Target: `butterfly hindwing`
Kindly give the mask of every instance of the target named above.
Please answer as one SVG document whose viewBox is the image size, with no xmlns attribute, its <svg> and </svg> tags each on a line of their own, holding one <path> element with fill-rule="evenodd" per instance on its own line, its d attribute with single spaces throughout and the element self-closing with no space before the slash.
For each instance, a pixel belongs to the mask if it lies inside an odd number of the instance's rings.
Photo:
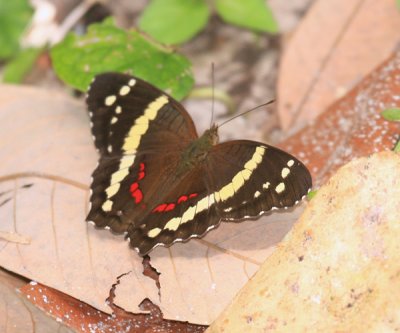
<svg viewBox="0 0 400 333">
<path fill-rule="evenodd" d="M 281 208 L 293 206 L 305 195 L 311 186 L 311 177 L 306 167 L 293 156 L 277 148 L 257 142 L 244 140 L 231 141 L 214 146 L 210 152 L 207 161 L 209 169 L 214 171 L 208 174 L 215 194 L 218 212 L 223 220 L 238 220 L 255 217 L 274 208 Z"/>
<path fill-rule="evenodd" d="M 177 241 L 184 241 L 194 237 L 199 237 L 219 224 L 220 218 L 215 209 L 215 201 L 213 195 L 210 195 L 207 183 L 206 170 L 200 167 L 191 169 L 184 173 L 180 172 L 176 161 L 180 161 L 180 157 L 173 154 L 143 154 L 137 157 L 137 164 L 130 168 L 129 174 L 119 186 L 119 190 L 112 199 L 112 210 L 106 213 L 98 206 L 107 201 L 103 186 L 108 186 L 107 177 L 110 173 L 108 169 L 119 163 L 117 159 L 113 159 L 109 157 L 103 158 L 95 172 L 92 187 L 92 208 L 87 219 L 95 221 L 98 226 L 107 226 L 117 232 L 127 231 L 131 243 L 142 255 L 148 253 L 151 249 L 160 244 L 167 246 Z"/>
<path fill-rule="evenodd" d="M 157 190 L 151 198 L 152 205 L 150 210 L 146 211 L 145 215 L 141 217 L 142 224 L 131 224 L 128 230 L 128 234 L 132 246 L 138 250 L 140 254 L 145 254 L 158 245 L 168 246 L 177 241 L 185 241 L 194 237 L 200 237 L 219 224 L 220 218 L 216 212 L 213 196 L 210 196 L 207 187 L 205 174 L 205 170 L 200 167 L 191 170 L 184 174 L 173 172 L 168 173 L 168 177 L 166 182 L 160 184 Z"/>
</svg>

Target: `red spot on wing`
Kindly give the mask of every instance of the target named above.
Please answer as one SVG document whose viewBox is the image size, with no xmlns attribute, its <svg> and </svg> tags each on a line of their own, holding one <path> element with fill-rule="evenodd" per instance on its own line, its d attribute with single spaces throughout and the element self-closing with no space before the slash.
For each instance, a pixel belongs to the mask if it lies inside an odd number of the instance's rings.
<svg viewBox="0 0 400 333">
<path fill-rule="evenodd" d="M 182 195 L 178 198 L 177 203 L 164 203 L 159 205 L 154 208 L 152 212 L 166 212 L 175 209 L 176 205 L 185 202 L 190 199 L 198 196 L 198 193 L 193 193 L 189 195 Z"/>
<path fill-rule="evenodd" d="M 137 182 L 135 182 L 131 184 L 130 188 L 130 192 L 132 193 L 136 191 L 137 190 L 139 186 Z"/>
<path fill-rule="evenodd" d="M 188 196 L 184 195 L 183 195 L 180 197 L 179 198 L 177 202 L 179 204 L 182 202 L 184 202 L 188 200 Z"/>
<path fill-rule="evenodd" d="M 133 192 L 132 191 L 132 196 L 135 200 L 136 205 L 137 204 L 140 203 L 143 199 L 143 194 L 141 190 L 139 189 L 138 189 Z"/>
<path fill-rule="evenodd" d="M 176 205 L 174 203 L 170 203 L 170 205 L 169 203 L 165 209 L 165 211 L 170 211 L 174 209 Z"/>
<path fill-rule="evenodd" d="M 154 207 L 153 212 L 163 212 L 166 208 L 168 205 L 166 204 L 162 204 L 158 205 L 155 209 Z"/>
<path fill-rule="evenodd" d="M 139 166 L 140 171 L 138 173 L 137 177 L 137 181 L 131 184 L 130 189 L 131 195 L 134 199 L 136 204 L 140 203 L 143 199 L 143 193 L 139 187 L 139 183 L 137 183 L 145 177 L 145 171 L 144 173 L 145 165 L 144 163 L 140 163 Z"/>
</svg>

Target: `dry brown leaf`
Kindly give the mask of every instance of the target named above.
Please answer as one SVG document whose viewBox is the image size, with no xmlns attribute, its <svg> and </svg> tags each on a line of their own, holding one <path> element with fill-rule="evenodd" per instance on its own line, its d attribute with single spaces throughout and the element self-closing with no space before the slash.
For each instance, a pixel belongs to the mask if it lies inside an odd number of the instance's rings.
<svg viewBox="0 0 400 333">
<path fill-rule="evenodd" d="M 0 269 L 0 332 L 15 333 L 52 333 L 56 332 L 63 333 L 73 333 L 70 330 L 53 320 L 27 301 L 25 299 L 18 291 L 19 287 L 23 286 L 25 282 Z"/>
<path fill-rule="evenodd" d="M 142 259 L 123 240 L 123 236 L 116 236 L 105 230 L 96 230 L 84 222 L 87 211 L 88 193 L 91 172 L 95 166 L 97 158 L 90 134 L 89 122 L 83 102 L 76 102 L 62 95 L 37 89 L 8 86 L 2 86 L 0 92 L 0 136 L 1 148 L 0 192 L 6 201 L 0 208 L 1 228 L 3 232 L 14 232 L 31 238 L 31 244 L 25 245 L 0 240 L 0 266 L 61 291 L 110 314 L 111 310 L 105 303 L 110 288 L 118 276 L 130 272 L 121 278 L 121 283 L 116 289 L 115 303 L 128 311 L 135 313 L 142 312 L 139 305 L 146 297 L 161 308 L 164 318 L 203 324 L 210 323 L 254 273 L 295 221 L 300 211 L 279 213 L 239 224 L 224 223 L 202 240 L 193 240 L 186 244 L 177 244 L 169 249 L 158 248 L 151 253 L 151 264 L 160 274 L 160 291 L 154 280 L 142 274 Z"/>
<path fill-rule="evenodd" d="M 288 130 L 294 123 L 303 124 L 307 120 L 313 119 L 322 112 L 332 103 L 351 89 L 377 66 L 383 62 L 393 52 L 399 41 L 400 16 L 394 0 L 318 0 L 311 8 L 288 43 L 281 62 L 278 86 L 278 110 L 283 128 Z"/>
<path fill-rule="evenodd" d="M 399 208 L 400 196 L 400 155 L 392 152 L 382 152 L 369 157 L 352 161 L 337 172 L 327 184 L 320 189 L 299 220 L 274 253 L 263 265 L 253 278 L 240 292 L 229 307 L 224 312 L 206 332 L 367 332 L 394 332 L 400 330 L 399 302 L 400 294 L 400 244 L 398 240 L 400 236 L 400 212 Z"/>
<path fill-rule="evenodd" d="M 133 314 L 124 311 L 113 304 L 114 295 L 114 291 L 119 282 L 119 278 L 111 289 L 107 301 L 110 305 L 113 311 L 112 315 L 100 311 L 70 296 L 43 285 L 33 282 L 20 288 L 21 293 L 25 295 L 27 299 L 56 320 L 73 329 L 77 332 L 101 333 L 106 332 L 143 333 L 161 332 L 164 333 L 200 333 L 205 331 L 206 327 L 173 321 L 162 320 L 162 316 L 159 309 L 149 301 L 145 300 L 141 305 L 143 309 L 150 312 L 149 314 Z"/>
<path fill-rule="evenodd" d="M 349 93 L 330 107 L 311 124 L 281 144 L 285 150 L 295 153 L 308 167 L 312 175 L 314 186 L 322 184 L 341 166 L 354 158 L 368 155 L 378 151 L 391 150 L 399 138 L 400 128 L 400 123 L 387 121 L 381 116 L 381 112 L 387 108 L 400 108 L 400 52 L 397 52 L 376 69 Z"/>
</svg>

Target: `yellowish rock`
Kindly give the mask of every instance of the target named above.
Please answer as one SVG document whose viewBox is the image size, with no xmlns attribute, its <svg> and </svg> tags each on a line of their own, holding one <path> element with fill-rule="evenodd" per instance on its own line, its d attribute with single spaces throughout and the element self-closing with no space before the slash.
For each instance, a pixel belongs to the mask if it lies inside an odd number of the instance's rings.
<svg viewBox="0 0 400 333">
<path fill-rule="evenodd" d="M 230 305 L 208 329 L 207 333 L 224 332 L 342 332 L 391 332 L 400 331 L 400 155 L 392 152 L 382 152 L 367 158 L 358 159 L 341 168 L 326 185 L 322 187 L 311 201 L 299 221 L 261 268 L 249 282 L 238 294 Z"/>
</svg>

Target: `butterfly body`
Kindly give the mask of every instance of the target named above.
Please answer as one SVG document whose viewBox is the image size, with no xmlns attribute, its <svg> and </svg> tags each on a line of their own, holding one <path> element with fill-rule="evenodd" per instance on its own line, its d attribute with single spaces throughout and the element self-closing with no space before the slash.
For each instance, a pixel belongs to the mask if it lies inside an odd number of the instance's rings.
<svg viewBox="0 0 400 333">
<path fill-rule="evenodd" d="M 189 144 L 183 151 L 180 166 L 180 172 L 184 172 L 185 168 L 192 168 L 202 163 L 205 163 L 207 156 L 208 152 L 211 150 L 212 146 L 217 144 L 218 140 L 217 127 L 213 125 L 213 128 L 205 131 L 203 135 Z"/>
<path fill-rule="evenodd" d="M 87 220 L 92 221 L 99 227 L 107 227 L 116 232 L 126 232 L 131 244 L 142 256 L 158 245 L 169 246 L 175 242 L 203 236 L 208 231 L 218 226 L 221 220 L 236 221 L 256 217 L 272 209 L 292 206 L 300 200 L 311 187 L 311 177 L 304 165 L 294 157 L 274 147 L 256 141 L 240 140 L 218 143 L 218 128 L 215 124 L 199 138 L 191 118 L 184 108 L 171 97 L 146 82 L 128 75 L 113 73 L 105 73 L 96 77 L 88 92 L 87 104 L 90 112 L 95 145 L 100 154 L 99 166 L 94 170 L 91 188 L 91 207 Z"/>
</svg>

